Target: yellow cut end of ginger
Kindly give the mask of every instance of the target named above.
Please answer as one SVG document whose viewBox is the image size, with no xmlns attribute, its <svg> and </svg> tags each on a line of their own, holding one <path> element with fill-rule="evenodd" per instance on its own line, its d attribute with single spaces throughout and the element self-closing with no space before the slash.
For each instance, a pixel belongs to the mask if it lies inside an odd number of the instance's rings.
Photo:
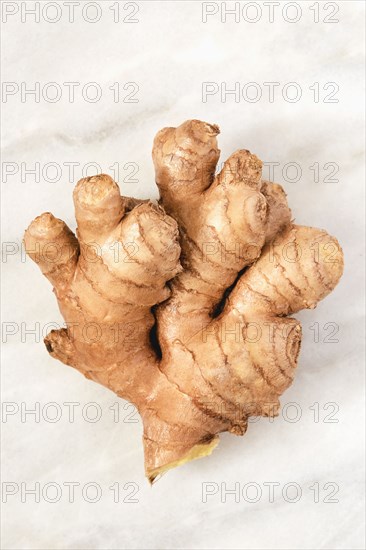
<svg viewBox="0 0 366 550">
<path fill-rule="evenodd" d="M 175 468 L 196 459 L 203 458 L 210 455 L 217 446 L 219 442 L 219 437 L 215 436 L 209 443 L 198 444 L 194 446 L 180 459 L 164 465 L 158 468 L 145 472 L 150 484 L 153 484 L 156 479 L 164 474 L 171 469 Z"/>
</svg>

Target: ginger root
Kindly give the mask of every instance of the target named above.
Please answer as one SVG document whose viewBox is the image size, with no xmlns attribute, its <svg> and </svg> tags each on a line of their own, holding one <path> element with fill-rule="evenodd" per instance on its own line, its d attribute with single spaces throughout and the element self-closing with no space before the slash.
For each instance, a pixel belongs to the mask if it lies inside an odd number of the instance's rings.
<svg viewBox="0 0 366 550">
<path fill-rule="evenodd" d="M 77 236 L 60 220 L 47 212 L 36 218 L 26 231 L 24 239 L 26 250 L 52 284 L 67 328 L 50 332 L 44 340 L 50 355 L 135 404 L 142 418 L 146 476 L 152 482 L 160 473 L 189 460 L 210 454 L 218 442 L 218 433 L 226 431 L 240 435 L 245 433 L 250 415 L 276 416 L 279 409 L 279 397 L 292 382 L 301 344 L 301 328 L 298 321 L 288 316 L 304 308 L 315 308 L 318 302 L 333 290 L 343 272 L 343 255 L 337 240 L 322 230 L 293 224 L 282 186 L 261 180 L 262 162 L 247 150 L 237 150 L 224 164 L 220 173 L 215 177 L 215 168 L 219 158 L 217 143 L 218 126 L 191 119 L 176 128 L 165 128 L 156 135 L 153 148 L 153 157 L 160 196 L 159 204 L 121 197 L 118 185 L 107 175 L 88 177 L 79 181 L 74 191 Z"/>
</svg>

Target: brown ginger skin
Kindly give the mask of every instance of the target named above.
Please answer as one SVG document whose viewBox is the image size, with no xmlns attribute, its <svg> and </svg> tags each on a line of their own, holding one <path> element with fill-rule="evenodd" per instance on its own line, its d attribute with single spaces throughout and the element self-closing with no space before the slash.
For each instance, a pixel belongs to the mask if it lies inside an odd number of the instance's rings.
<svg viewBox="0 0 366 550">
<path fill-rule="evenodd" d="M 150 481 L 171 467 L 210 453 L 217 443 L 219 432 L 245 433 L 250 415 L 274 416 L 279 412 L 279 397 L 292 382 L 301 342 L 301 326 L 296 320 L 287 316 L 305 308 L 312 308 L 334 289 L 343 271 L 343 257 L 338 241 L 322 230 L 294 225 L 282 186 L 261 180 L 262 162 L 247 150 L 238 150 L 225 162 L 220 174 L 214 175 L 219 156 L 216 139 L 219 127 L 191 119 L 177 128 L 164 128 L 154 140 L 153 157 L 160 196 L 159 204 L 121 197 L 118 186 L 109 176 L 101 175 L 79 180 L 74 192 L 77 238 L 63 222 L 46 213 L 35 219 L 24 234 L 26 250 L 52 283 L 67 328 L 51 332 L 44 341 L 50 354 L 135 404 L 142 416 L 146 474 Z"/>
</svg>

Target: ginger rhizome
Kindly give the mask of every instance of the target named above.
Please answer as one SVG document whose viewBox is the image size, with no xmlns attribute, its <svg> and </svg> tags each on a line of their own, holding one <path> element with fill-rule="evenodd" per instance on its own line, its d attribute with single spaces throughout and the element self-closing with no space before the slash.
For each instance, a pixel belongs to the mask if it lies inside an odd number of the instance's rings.
<svg viewBox="0 0 366 550">
<path fill-rule="evenodd" d="M 224 164 L 220 173 L 214 176 L 219 154 L 217 144 L 218 126 L 191 119 L 176 128 L 165 128 L 156 135 L 153 148 L 153 158 L 160 197 L 159 204 L 123 197 L 117 184 L 107 175 L 88 177 L 79 181 L 74 191 L 77 238 L 63 222 L 47 212 L 36 218 L 25 233 L 26 250 L 52 284 L 67 328 L 51 331 L 44 340 L 51 356 L 77 369 L 88 378 L 100 383 L 136 406 L 142 418 L 146 476 L 151 481 L 173 466 L 210 454 L 218 442 L 219 434 L 226 431 L 241 435 L 246 432 L 249 416 L 276 416 L 279 409 L 279 397 L 292 382 L 301 344 L 301 327 L 297 320 L 288 316 L 305 308 L 312 308 L 333 290 L 343 272 L 343 256 L 338 241 L 322 230 L 293 224 L 285 193 L 281 186 L 261 179 L 262 162 L 247 150 L 237 150 Z"/>
</svg>

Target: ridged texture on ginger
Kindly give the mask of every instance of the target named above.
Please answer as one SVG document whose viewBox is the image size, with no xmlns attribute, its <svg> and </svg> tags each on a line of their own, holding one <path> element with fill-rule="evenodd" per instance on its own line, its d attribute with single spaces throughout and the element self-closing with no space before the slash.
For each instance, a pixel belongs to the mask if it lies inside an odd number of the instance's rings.
<svg viewBox="0 0 366 550">
<path fill-rule="evenodd" d="M 262 162 L 247 150 L 238 150 L 225 162 L 220 172 L 214 176 L 220 152 L 217 147 L 218 126 L 191 119 L 177 128 L 164 128 L 154 140 L 153 157 L 160 196 L 159 204 L 122 197 L 117 184 L 106 174 L 79 180 L 74 192 L 77 238 L 62 221 L 48 212 L 35 219 L 24 234 L 26 250 L 52 284 L 67 327 L 49 334 L 44 341 L 50 354 L 135 404 L 142 416 L 146 474 L 151 481 L 170 468 L 213 452 L 220 432 L 245 433 L 249 417 L 254 415 L 275 416 L 279 408 L 279 397 L 292 382 L 300 348 L 301 328 L 299 322 L 287 316 L 305 308 L 311 308 L 332 291 L 342 274 L 343 256 L 338 242 L 324 231 L 293 224 L 285 193 L 281 186 L 261 179 Z"/>
</svg>

